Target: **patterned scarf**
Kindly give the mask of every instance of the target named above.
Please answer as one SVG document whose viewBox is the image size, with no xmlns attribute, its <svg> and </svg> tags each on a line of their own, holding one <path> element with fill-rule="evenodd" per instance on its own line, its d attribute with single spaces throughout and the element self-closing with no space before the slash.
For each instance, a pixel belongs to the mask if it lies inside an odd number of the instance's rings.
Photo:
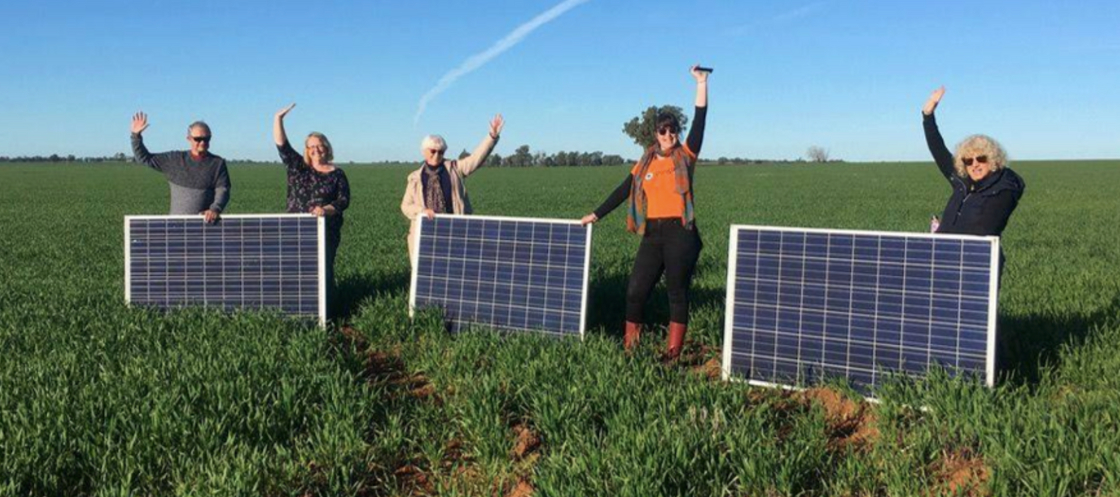
<svg viewBox="0 0 1120 497">
<path fill-rule="evenodd" d="M 658 151 L 656 144 L 645 152 L 639 162 L 639 166 L 634 176 L 630 195 L 627 222 L 627 229 L 631 232 L 644 235 L 646 226 L 647 202 L 646 195 L 642 187 L 648 169 Z M 683 146 L 678 145 L 668 152 L 674 164 L 674 172 L 677 191 L 682 197 L 685 206 L 681 222 L 686 229 L 692 229 L 694 218 L 693 198 L 690 173 L 693 161 L 685 151 Z"/>
<path fill-rule="evenodd" d="M 448 212 L 445 202 L 445 198 L 440 179 L 440 169 L 446 166 L 431 167 L 425 163 L 422 167 L 424 178 L 425 192 L 425 206 L 436 213 L 444 213 Z"/>
</svg>

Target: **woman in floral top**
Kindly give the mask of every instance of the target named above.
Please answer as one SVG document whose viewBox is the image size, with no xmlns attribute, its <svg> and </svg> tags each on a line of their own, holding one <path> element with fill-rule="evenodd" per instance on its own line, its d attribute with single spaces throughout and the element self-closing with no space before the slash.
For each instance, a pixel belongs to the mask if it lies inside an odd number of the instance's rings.
<svg viewBox="0 0 1120 497">
<path fill-rule="evenodd" d="M 349 205 L 350 193 L 348 181 L 344 172 L 333 164 L 333 150 L 326 136 L 317 132 L 310 133 L 305 141 L 305 149 L 302 156 L 292 148 L 287 138 L 282 119 L 295 107 L 294 103 L 276 113 L 274 121 L 274 138 L 279 154 L 287 169 L 287 210 L 291 213 L 307 213 L 326 218 L 326 253 L 328 314 L 333 316 L 335 303 L 334 262 L 338 247 L 341 241 L 341 229 L 344 222 L 343 213 Z"/>
</svg>

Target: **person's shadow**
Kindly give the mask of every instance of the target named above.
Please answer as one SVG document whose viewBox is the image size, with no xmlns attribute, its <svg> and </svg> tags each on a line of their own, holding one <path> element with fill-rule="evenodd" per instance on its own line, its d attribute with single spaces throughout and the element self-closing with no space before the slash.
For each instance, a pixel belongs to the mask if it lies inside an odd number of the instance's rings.
<svg viewBox="0 0 1120 497">
<path fill-rule="evenodd" d="M 1002 316 L 998 318 L 997 346 L 998 370 L 1000 380 L 1016 384 L 1036 385 L 1040 382 L 1044 369 L 1061 367 L 1063 347 L 1076 346 L 1084 342 L 1095 329 L 1120 319 L 1120 296 L 1115 296 L 1109 304 L 1087 315 L 1072 314 L 1060 316 L 1048 315 Z"/>
<path fill-rule="evenodd" d="M 336 301 L 331 304 L 335 311 L 335 319 L 343 323 L 348 322 L 352 315 L 356 314 L 361 303 L 367 299 L 380 295 L 391 295 L 401 292 L 407 292 L 411 276 L 408 271 L 394 271 L 389 273 L 370 274 L 366 273 L 348 274 L 337 281 Z"/>
<path fill-rule="evenodd" d="M 592 275 L 589 285 L 588 315 L 586 330 L 594 330 L 602 326 L 605 335 L 621 341 L 624 333 L 624 323 L 626 319 L 626 296 L 630 275 L 628 271 L 613 271 L 604 275 L 596 276 Z M 668 297 L 663 276 L 651 293 L 643 309 L 646 328 L 667 327 L 669 322 L 669 312 Z M 726 295 L 723 288 L 710 288 L 701 286 L 694 280 L 690 288 L 690 305 L 692 316 L 700 309 L 714 304 L 722 308 Z M 720 270 L 714 265 L 702 259 L 697 267 L 697 273 Z M 720 330 L 722 334 L 722 319 Z"/>
</svg>

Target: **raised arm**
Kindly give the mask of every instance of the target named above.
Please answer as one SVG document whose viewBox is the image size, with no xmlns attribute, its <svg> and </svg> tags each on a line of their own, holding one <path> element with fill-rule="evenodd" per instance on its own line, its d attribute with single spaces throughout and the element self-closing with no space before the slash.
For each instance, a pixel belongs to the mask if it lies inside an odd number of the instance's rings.
<svg viewBox="0 0 1120 497">
<path fill-rule="evenodd" d="M 484 164 L 500 138 L 500 134 L 504 124 L 504 120 L 500 113 L 491 120 L 488 135 L 484 138 L 472 153 L 466 157 L 457 161 L 458 167 L 464 176 L 471 174 L 473 171 Z"/>
<path fill-rule="evenodd" d="M 135 161 L 144 164 L 153 169 L 161 172 L 164 162 L 164 154 L 151 154 L 142 141 L 142 133 L 148 126 L 148 120 L 146 114 L 139 112 L 132 117 L 131 132 L 131 143 Z"/>
<path fill-rule="evenodd" d="M 945 92 L 944 86 L 935 90 L 922 108 L 924 131 L 928 147 L 940 171 L 947 179 L 952 178 L 955 173 L 954 159 L 939 131 L 934 114 L 934 112 Z"/>
<path fill-rule="evenodd" d="M 701 149 L 706 121 L 707 101 L 707 79 L 710 73 L 699 69 L 700 66 L 692 66 L 691 72 L 697 83 L 694 115 L 692 125 L 686 141 L 689 150 L 698 157 Z"/>
<path fill-rule="evenodd" d="M 297 105 L 293 103 L 288 106 L 278 111 L 274 117 L 273 129 L 274 141 L 277 146 L 282 146 L 288 143 L 283 121 L 287 114 Z"/>
<path fill-rule="evenodd" d="M 708 102 L 707 101 L 708 94 L 707 89 L 707 79 L 710 74 L 709 70 L 701 70 L 700 65 L 694 65 L 690 70 L 697 83 L 697 91 L 695 101 L 695 107 L 707 107 Z"/>
<path fill-rule="evenodd" d="M 303 157 L 293 148 L 287 138 L 284 126 L 283 121 L 287 114 L 297 105 L 293 103 L 277 112 L 274 117 L 273 129 L 274 141 L 277 146 L 280 157 L 290 173 L 300 168 L 304 167 Z"/>
<path fill-rule="evenodd" d="M 627 177 L 619 185 L 594 212 L 583 217 L 580 222 L 584 225 L 596 222 L 607 215 L 628 199 L 633 182 L 633 176 L 627 173 Z"/>
</svg>

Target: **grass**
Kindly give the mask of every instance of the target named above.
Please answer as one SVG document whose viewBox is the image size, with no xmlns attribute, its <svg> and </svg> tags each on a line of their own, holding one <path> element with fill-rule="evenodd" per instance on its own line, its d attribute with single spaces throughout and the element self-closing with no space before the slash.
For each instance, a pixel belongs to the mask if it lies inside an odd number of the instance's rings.
<svg viewBox="0 0 1120 497">
<path fill-rule="evenodd" d="M 621 352 L 620 337 L 625 287 L 638 240 L 624 231 L 621 211 L 596 225 L 587 336 L 585 342 L 481 333 L 448 336 L 435 315 L 407 316 L 406 222 L 398 208 L 408 167 L 347 166 L 353 192 L 336 269 L 350 327 L 323 331 L 264 314 L 158 313 L 123 306 L 122 216 L 167 211 L 167 190 L 162 176 L 135 165 L 17 165 L 0 167 L 0 472 L 0 495 L 291 495 L 514 494 L 531 489 L 538 495 L 1110 495 L 1120 493 L 1120 244 L 1115 218 L 1120 209 L 1120 162 L 1015 163 L 1029 187 L 1002 241 L 1008 257 L 1000 302 L 1000 327 L 1008 370 L 995 390 L 944 377 L 891 387 L 872 407 L 836 395 L 843 387 L 797 394 L 710 380 L 704 366 L 721 344 L 728 226 L 734 223 L 922 232 L 948 196 L 947 186 L 930 164 L 863 164 L 702 168 L 697 174 L 697 212 L 705 244 L 694 285 L 693 320 L 685 365 L 663 366 L 657 358 L 667 320 L 666 295 L 659 286 L 647 313 L 656 326 L 633 357 Z M 625 174 L 623 167 L 481 171 L 468 180 L 473 203 L 479 214 L 576 218 L 592 210 Z M 284 207 L 284 173 L 280 167 L 234 166 L 232 212 L 281 212 Z"/>
</svg>

